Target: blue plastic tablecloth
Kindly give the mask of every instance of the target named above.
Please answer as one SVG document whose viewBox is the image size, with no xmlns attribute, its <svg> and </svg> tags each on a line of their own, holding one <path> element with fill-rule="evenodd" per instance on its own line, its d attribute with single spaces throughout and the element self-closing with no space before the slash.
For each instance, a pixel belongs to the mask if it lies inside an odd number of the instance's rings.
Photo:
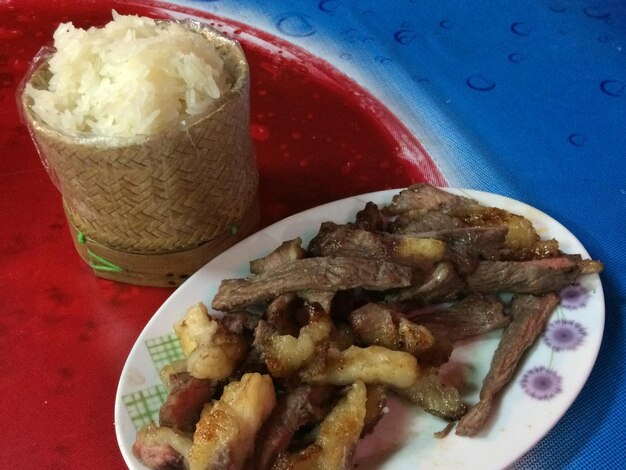
<svg viewBox="0 0 626 470">
<path fill-rule="evenodd" d="M 319 0 L 301 1 L 224 0 L 174 2 L 246 23 L 297 44 L 324 59 L 359 82 L 393 111 L 422 142 L 450 185 L 479 189 L 511 196 L 545 211 L 569 228 L 594 257 L 606 263 L 602 278 L 607 304 L 605 334 L 598 359 L 589 380 L 574 404 L 552 431 L 514 468 L 626 468 L 626 446 L 623 425 L 626 415 L 626 329 L 624 325 L 626 286 L 626 93 L 626 1 L 487 1 L 417 0 L 377 1 Z"/>
</svg>

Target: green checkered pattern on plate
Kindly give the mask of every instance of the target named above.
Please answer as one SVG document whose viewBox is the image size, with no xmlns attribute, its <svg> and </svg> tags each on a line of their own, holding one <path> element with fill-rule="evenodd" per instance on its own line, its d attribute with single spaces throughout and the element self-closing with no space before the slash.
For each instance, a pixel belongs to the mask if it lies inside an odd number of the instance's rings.
<svg viewBox="0 0 626 470">
<path fill-rule="evenodd" d="M 158 422 L 159 411 L 167 396 L 167 391 L 161 383 L 143 390 L 123 396 L 123 402 L 135 428 L 138 430 L 144 425 L 154 422 Z M 184 359 L 184 355 L 178 339 L 175 334 L 170 334 L 165 336 L 149 339 L 145 343 L 155 368 L 160 372 L 163 367 L 175 361 Z"/>
<path fill-rule="evenodd" d="M 168 335 L 147 340 L 146 343 L 149 353 L 157 370 L 160 371 L 165 366 L 175 361 L 184 359 L 184 355 L 179 341 L 176 335 L 172 333 Z"/>
<path fill-rule="evenodd" d="M 144 425 L 154 422 L 158 423 L 159 411 L 167 396 L 167 391 L 163 385 L 161 384 L 130 394 L 123 396 L 123 402 L 135 428 L 138 430 Z"/>
</svg>

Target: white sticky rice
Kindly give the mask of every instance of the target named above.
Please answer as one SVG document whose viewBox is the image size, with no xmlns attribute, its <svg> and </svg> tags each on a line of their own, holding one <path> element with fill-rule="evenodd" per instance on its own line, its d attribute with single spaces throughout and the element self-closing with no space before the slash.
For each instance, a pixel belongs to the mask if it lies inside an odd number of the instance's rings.
<svg viewBox="0 0 626 470">
<path fill-rule="evenodd" d="M 36 89 L 28 84 L 24 92 L 33 99 L 32 109 L 37 117 L 51 127 L 69 135 L 87 134 L 110 137 L 126 137 L 158 134 L 173 124 L 204 112 L 212 101 L 226 91 L 227 86 L 223 71 L 223 61 L 213 46 L 202 36 L 175 22 L 156 22 L 150 18 L 120 15 L 113 11 L 113 20 L 101 28 L 92 27 L 87 30 L 76 28 L 70 23 L 61 24 L 54 34 L 54 46 L 56 51 L 49 60 L 50 78 L 47 89 Z"/>
</svg>

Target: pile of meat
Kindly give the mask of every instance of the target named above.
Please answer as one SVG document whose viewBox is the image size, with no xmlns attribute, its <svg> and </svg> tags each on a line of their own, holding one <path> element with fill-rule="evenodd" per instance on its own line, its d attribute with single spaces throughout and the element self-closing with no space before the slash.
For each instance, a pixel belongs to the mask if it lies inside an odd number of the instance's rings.
<svg viewBox="0 0 626 470">
<path fill-rule="evenodd" d="M 211 308 L 226 313 L 221 317 L 211 315 L 203 304 L 194 305 L 174 327 L 187 359 L 166 367 L 161 376 L 170 393 L 161 410 L 159 425 L 151 424 L 139 430 L 133 450 L 137 458 L 150 468 L 230 469 L 245 468 L 270 469 L 304 468 L 351 469 L 357 442 L 384 416 L 387 394 L 393 393 L 456 425 L 457 435 L 474 436 L 484 428 L 494 399 L 510 379 L 525 351 L 538 337 L 559 300 L 558 292 L 584 274 L 601 272 L 601 263 L 561 252 L 556 240 L 541 240 L 530 221 L 523 217 L 420 183 L 400 192 L 386 208 L 368 203 L 352 223 L 340 225 L 326 221 L 305 251 L 299 239 L 286 241 L 271 254 L 251 262 L 249 278 L 223 280 Z M 479 402 L 469 407 L 462 402 L 458 389 L 443 380 L 439 370 L 448 360 L 456 341 L 502 328 L 502 337 L 482 386 Z"/>
</svg>

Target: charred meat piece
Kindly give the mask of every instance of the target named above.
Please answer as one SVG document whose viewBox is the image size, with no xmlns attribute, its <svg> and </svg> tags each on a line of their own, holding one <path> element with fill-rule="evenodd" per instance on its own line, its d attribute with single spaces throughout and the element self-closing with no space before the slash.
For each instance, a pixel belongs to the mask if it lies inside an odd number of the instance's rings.
<svg viewBox="0 0 626 470">
<path fill-rule="evenodd" d="M 411 186 L 393 197 L 392 203 L 383 209 L 383 212 L 388 215 L 397 215 L 414 210 L 420 210 L 425 212 L 438 210 L 442 208 L 460 207 L 471 204 L 477 204 L 474 200 L 462 196 L 458 196 L 447 192 L 426 183 L 419 183 Z"/>
<path fill-rule="evenodd" d="M 465 289 L 465 283 L 459 275 L 451 262 L 446 261 L 437 264 L 431 272 L 420 281 L 416 281 L 409 287 L 399 289 L 391 292 L 385 296 L 385 300 L 392 302 L 405 302 L 409 301 L 417 305 L 426 305 L 435 303 L 451 301 L 457 298 L 458 294 Z"/>
<path fill-rule="evenodd" d="M 396 234 L 404 234 L 423 233 L 432 231 L 447 230 L 464 227 L 464 224 L 459 219 L 452 216 L 445 210 L 441 210 L 426 212 L 416 210 L 400 214 L 390 225 L 390 232 Z"/>
<path fill-rule="evenodd" d="M 416 356 L 433 346 L 434 338 L 430 331 L 424 327 L 404 318 L 400 312 L 394 311 L 386 305 L 378 303 L 369 303 L 352 312 L 349 316 L 349 321 L 358 343 L 365 346 L 376 345 L 383 346 L 390 349 L 404 351 Z"/>
<path fill-rule="evenodd" d="M 440 380 L 437 368 L 429 368 L 424 370 L 418 379 L 412 386 L 402 389 L 394 389 L 395 392 L 412 403 L 416 404 L 421 407 L 426 411 L 434 415 L 450 421 L 459 420 L 467 411 L 467 407 L 461 400 L 459 391 L 454 387 L 445 384 Z"/>
<path fill-rule="evenodd" d="M 475 293 L 457 302 L 448 308 L 432 310 L 419 314 L 405 314 L 408 318 L 429 329 L 435 338 L 435 342 L 446 340 L 453 342 L 473 336 L 483 334 L 493 330 L 503 328 L 509 324 L 509 317 L 505 315 L 503 303 L 497 298 Z"/>
<path fill-rule="evenodd" d="M 157 426 L 152 423 L 141 428 L 137 434 L 132 449 L 133 455 L 146 466 L 152 469 L 159 470 L 182 470 L 187 468 L 186 457 L 192 445 L 191 438 L 175 431 L 170 428 Z"/>
<path fill-rule="evenodd" d="M 185 432 L 193 432 L 203 407 L 213 396 L 215 392 L 217 384 L 215 381 L 204 379 L 199 379 L 192 376 L 187 372 L 182 372 L 171 378 L 171 383 L 174 384 L 160 410 L 159 419 L 160 426 L 166 426 L 176 431 Z"/>
<path fill-rule="evenodd" d="M 493 401 L 496 396 L 511 379 L 521 358 L 526 350 L 531 346 L 544 329 L 549 318 L 559 302 L 559 296 L 553 292 L 541 297 L 537 297 L 530 295 L 521 295 L 514 298 L 512 302 L 512 322 L 505 330 L 493 358 L 489 371 L 484 379 L 480 394 L 480 399 L 461 420 L 456 430 L 456 435 L 473 436 L 482 430 L 490 413 Z"/>
<path fill-rule="evenodd" d="M 284 242 L 277 248 L 268 255 L 262 258 L 257 259 L 250 261 L 250 271 L 254 274 L 259 274 L 263 272 L 274 268 L 286 262 L 304 258 L 306 255 L 306 251 L 301 246 L 302 241 L 298 236 L 298 238 Z"/>
<path fill-rule="evenodd" d="M 287 450 L 294 435 L 298 429 L 312 422 L 319 422 L 326 414 L 331 404 L 331 399 L 336 389 L 328 386 L 301 385 L 279 396 L 276 406 L 268 419 L 263 426 L 257 439 L 254 458 L 255 468 L 259 470 L 271 469 L 278 454 Z"/>
<path fill-rule="evenodd" d="M 270 303 L 265 311 L 264 318 L 279 334 L 289 334 L 293 336 L 297 336 L 299 329 L 298 323 L 296 321 L 296 312 L 302 305 L 302 301 L 295 293 L 287 293 L 279 296 Z"/>
<path fill-rule="evenodd" d="M 383 215 L 376 204 L 372 202 L 367 202 L 364 208 L 357 213 L 355 221 L 353 225 L 358 228 L 370 231 L 377 231 L 381 232 L 386 230 L 386 226 L 385 219 Z"/>
<path fill-rule="evenodd" d="M 383 290 L 411 285 L 412 272 L 410 268 L 389 262 L 349 257 L 317 257 L 290 261 L 268 271 L 242 279 L 223 280 L 212 304 L 213 309 L 227 311 L 238 309 L 274 298 L 285 293 L 313 289 L 335 291 L 359 287 L 372 290 Z"/>
<path fill-rule="evenodd" d="M 259 316 L 246 311 L 239 311 L 227 313 L 219 320 L 222 325 L 228 332 L 240 335 L 246 332 L 254 331 L 260 319 Z"/>
<path fill-rule="evenodd" d="M 320 231 L 309 244 L 309 253 L 313 256 L 346 256 L 385 260 L 408 266 L 416 267 L 426 270 L 443 258 L 446 252 L 446 245 L 439 240 L 430 239 L 421 237 L 395 236 L 378 232 L 373 232 L 346 225 L 340 225 L 330 222 L 326 222 L 321 225 Z"/>
<path fill-rule="evenodd" d="M 538 294 L 561 291 L 564 287 L 573 284 L 583 270 L 588 269 L 595 272 L 592 262 L 586 261 L 577 261 L 568 257 L 546 258 L 547 259 L 520 262 L 510 261 L 481 261 L 475 271 L 466 277 L 467 290 L 471 292 L 491 293 L 500 292 Z"/>
</svg>

